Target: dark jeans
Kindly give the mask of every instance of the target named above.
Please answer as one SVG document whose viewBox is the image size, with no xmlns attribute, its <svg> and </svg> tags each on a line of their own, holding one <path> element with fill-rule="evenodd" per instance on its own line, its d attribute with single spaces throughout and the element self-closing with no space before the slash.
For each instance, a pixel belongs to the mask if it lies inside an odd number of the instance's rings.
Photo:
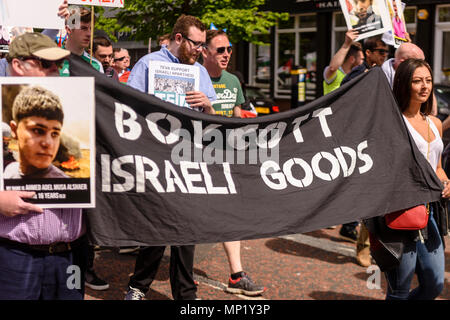
<svg viewBox="0 0 450 320">
<path fill-rule="evenodd" d="M 352 223 L 347 223 L 342 225 L 342 229 L 347 230 L 345 231 L 350 231 L 354 230 L 358 226 L 358 222 L 350 222 Z"/>
<path fill-rule="evenodd" d="M 80 300 L 84 299 L 84 274 L 86 267 L 86 245 L 81 245 L 69 252 L 54 254 L 48 254 L 19 248 L 6 244 L 0 244 L 0 300 Z"/>
<path fill-rule="evenodd" d="M 189 246 L 171 246 L 170 265 L 170 281 L 173 299 L 176 300 L 195 300 L 197 289 L 193 277 L 193 270 L 195 246 L 191 245 Z M 140 290 L 146 294 L 157 273 L 159 266 L 164 254 L 165 246 L 153 246 L 149 247 L 141 248 L 136 261 L 134 274 L 130 277 L 129 286 Z"/>
<path fill-rule="evenodd" d="M 423 244 L 419 241 L 410 243 L 406 245 L 398 267 L 385 272 L 388 286 L 386 299 L 391 300 L 401 300 L 408 299 L 423 300 L 434 299 L 440 294 L 444 287 L 445 271 L 445 261 L 443 244 L 434 219 L 432 214 L 430 214 L 430 220 L 428 224 L 428 238 Z M 413 277 L 416 272 L 418 280 L 418 287 L 410 291 Z"/>
</svg>

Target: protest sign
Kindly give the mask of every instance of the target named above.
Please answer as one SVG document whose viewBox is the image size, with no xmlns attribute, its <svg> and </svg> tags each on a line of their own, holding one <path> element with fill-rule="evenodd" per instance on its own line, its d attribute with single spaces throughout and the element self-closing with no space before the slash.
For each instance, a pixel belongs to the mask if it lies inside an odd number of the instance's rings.
<svg viewBox="0 0 450 320">
<path fill-rule="evenodd" d="M 185 99 L 187 91 L 199 91 L 199 67 L 197 66 L 177 63 L 172 63 L 160 61 L 153 61 L 149 65 L 149 85 L 148 92 L 155 95 L 162 100 L 170 102 L 183 107 L 189 107 Z"/>
<path fill-rule="evenodd" d="M 43 1 L 29 0 L 0 0 L 0 25 L 8 26 L 41 28 L 56 29 L 64 29 L 64 19 L 58 16 L 58 10 L 62 2 L 61 0 L 47 0 Z"/>
<path fill-rule="evenodd" d="M 95 206 L 95 107 L 93 78 L 25 77 L 1 77 L 0 82 L 1 91 L 0 104 L 2 108 L 3 146 L 0 175 L 0 190 L 36 191 L 36 195 L 30 202 L 36 203 L 45 208 L 86 208 Z"/>
<path fill-rule="evenodd" d="M 406 5 L 399 0 L 386 0 L 387 2 L 392 27 L 390 31 L 389 31 L 392 36 L 393 43 L 387 43 L 392 45 L 397 48 L 404 42 L 407 42 L 407 32 L 406 25 L 403 12 Z"/>
<path fill-rule="evenodd" d="M 70 4 L 85 5 L 95 6 L 114 7 L 124 7 L 124 1 L 126 0 L 68 0 L 69 5 Z"/>
<path fill-rule="evenodd" d="M 384 33 L 391 29 L 391 23 L 385 0 L 340 0 L 341 7 L 348 29 L 353 29 L 358 31 L 359 35 L 356 40 L 357 41 L 373 36 Z"/>
<path fill-rule="evenodd" d="M 197 112 L 165 102 L 156 97 L 131 88 L 97 73 L 79 58 L 70 56 L 71 76 L 95 76 L 96 94 L 97 181 L 96 208 L 88 214 L 92 243 L 106 246 L 163 245 L 180 245 L 272 237 L 306 232 L 380 215 L 440 199 L 441 183 L 431 167 L 415 145 L 396 103 L 383 71 L 376 67 L 347 83 L 333 92 L 299 108 L 277 114 L 249 119 L 229 118 Z"/>
<path fill-rule="evenodd" d="M 0 24 L 0 52 L 9 52 L 9 47 L 10 43 L 14 40 L 14 38 L 27 32 L 33 32 L 33 28 L 21 27 L 13 27 L 1 26 Z"/>
</svg>

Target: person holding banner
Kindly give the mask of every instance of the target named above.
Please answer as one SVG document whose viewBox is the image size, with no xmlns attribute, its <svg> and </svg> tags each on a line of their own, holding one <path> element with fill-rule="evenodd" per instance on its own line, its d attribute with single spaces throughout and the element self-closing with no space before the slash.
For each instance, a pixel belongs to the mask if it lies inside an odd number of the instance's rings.
<svg viewBox="0 0 450 320">
<path fill-rule="evenodd" d="M 417 231 L 397 231 L 403 245 L 398 265 L 385 271 L 387 283 L 387 289 L 386 300 L 422 300 L 435 299 L 443 291 L 445 275 L 445 261 L 442 236 L 439 231 L 433 206 L 428 205 L 429 211 L 428 225 L 424 229 Z M 432 71 L 428 63 L 420 59 L 408 59 L 401 63 L 396 71 L 393 87 L 393 92 L 406 125 L 419 150 L 433 168 L 443 185 L 442 197 L 450 198 L 450 185 L 449 180 L 441 165 L 441 157 L 443 148 L 442 135 L 442 122 L 437 118 L 430 115 L 433 103 L 432 95 L 433 89 L 433 78 Z M 419 286 L 410 292 L 412 279 L 416 272 Z"/>
<path fill-rule="evenodd" d="M 0 191 L 0 266 L 0 281 L 1 285 L 0 299 L 45 299 L 67 299 L 76 300 L 84 298 L 84 272 L 86 268 L 87 244 L 83 219 L 82 210 L 75 208 L 53 209 L 43 209 L 23 201 L 22 198 L 32 198 L 35 193 L 16 191 Z M 68 56 L 71 52 L 60 48 L 47 36 L 37 33 L 27 33 L 18 37 L 11 43 L 8 59 L 8 68 L 11 76 L 49 76 L 58 74 L 58 68 L 56 62 Z M 70 276 L 75 276 L 79 281 L 73 286 L 68 286 Z M 28 100 L 27 95 L 32 100 L 33 94 L 24 92 L 23 96 L 24 100 Z M 18 123 L 27 119 L 36 119 L 36 117 L 29 116 L 21 119 L 16 119 Z M 40 167 L 48 161 L 40 161 L 31 167 Z M 52 103 L 58 110 L 58 104 Z M 21 134 L 16 130 L 16 135 Z M 58 139 L 54 137 L 49 140 Z M 37 157 L 43 159 L 48 157 Z M 70 274 L 66 272 L 72 270 Z"/>
<path fill-rule="evenodd" d="M 71 6 L 69 10 L 70 14 L 69 19 L 66 19 L 66 29 L 68 36 L 64 48 L 68 49 L 73 54 L 79 56 L 96 70 L 102 73 L 104 73 L 102 65 L 98 60 L 90 56 L 86 51 L 86 50 L 90 45 L 92 27 L 91 24 L 91 12 L 87 9 L 83 7 Z M 60 76 L 70 76 L 69 67 L 69 62 L 65 61 L 60 71 Z M 79 24 L 77 23 L 79 19 Z"/>
<path fill-rule="evenodd" d="M 382 65 L 386 59 L 388 52 L 388 46 L 381 39 L 381 35 L 376 36 L 364 39 L 363 44 L 363 52 L 365 56 L 365 60 L 361 65 L 354 67 L 350 73 L 345 76 L 341 83 L 341 86 L 351 80 L 374 67 Z M 369 236 L 364 223 L 361 223 L 360 232 L 356 233 L 357 222 L 343 224 L 339 232 L 340 236 L 344 238 L 349 238 L 354 241 L 356 240 L 356 260 L 358 264 L 364 267 L 371 266 L 370 245 Z"/>
<path fill-rule="evenodd" d="M 202 52 L 204 66 L 207 70 L 210 76 L 218 98 L 213 104 L 216 114 L 231 117 L 241 117 L 241 106 L 245 101 L 239 79 L 234 75 L 226 71 L 231 57 L 232 48 L 229 40 L 226 34 L 223 30 L 207 30 L 206 43 L 207 47 Z M 247 273 L 243 271 L 241 260 L 241 241 L 231 241 L 222 243 L 228 259 L 230 270 L 230 277 L 228 282 L 228 286 L 225 290 L 226 292 L 254 296 L 262 294 L 266 288 L 258 285 L 253 281 Z"/>
<path fill-rule="evenodd" d="M 211 103 L 216 100 L 216 95 L 207 70 L 196 61 L 206 46 L 206 27 L 198 18 L 187 15 L 181 15 L 177 20 L 172 31 L 169 44 L 158 51 L 146 55 L 139 60 L 133 68 L 128 79 L 128 85 L 143 92 L 148 92 L 149 84 L 149 64 L 153 61 L 160 61 L 198 66 L 200 70 L 200 91 L 186 91 L 186 101 L 190 109 L 210 114 L 216 114 Z M 195 245 L 185 245 L 183 246 L 171 246 L 170 271 L 170 280 L 172 293 L 174 300 L 191 300 L 196 299 L 196 287 L 193 276 L 194 253 Z M 134 273 L 130 279 L 125 300 L 142 300 L 154 278 L 164 254 L 165 246 L 144 247 L 140 250 L 136 261 Z"/>
<path fill-rule="evenodd" d="M 324 73 L 323 89 L 324 95 L 338 88 L 347 73 L 348 73 L 355 67 L 363 63 L 364 57 L 361 45 L 359 42 L 354 42 L 358 35 L 359 34 L 352 29 L 346 32 L 344 44 L 341 47 L 332 58 L 329 65 L 325 68 Z"/>
</svg>

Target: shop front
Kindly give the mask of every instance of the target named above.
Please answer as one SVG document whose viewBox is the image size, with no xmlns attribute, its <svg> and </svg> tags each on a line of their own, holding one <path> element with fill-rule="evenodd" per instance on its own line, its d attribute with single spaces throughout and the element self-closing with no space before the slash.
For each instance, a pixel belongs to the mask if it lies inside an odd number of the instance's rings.
<svg viewBox="0 0 450 320">
<path fill-rule="evenodd" d="M 247 49 L 238 51 L 246 54 L 237 59 L 237 68 L 243 72 L 250 85 L 259 87 L 276 100 L 282 111 L 291 108 L 292 76 L 292 70 L 301 69 L 306 69 L 305 90 L 306 103 L 323 95 L 322 85 L 324 69 L 343 42 L 347 28 L 341 10 L 339 1 L 307 0 L 270 0 L 267 5 L 267 10 L 286 12 L 290 13 L 290 20 L 280 22 L 278 26 L 271 29 L 270 34 L 261 35 L 261 39 L 270 44 L 266 46 L 249 44 Z M 450 0 L 405 0 L 406 7 L 404 12 L 408 31 L 413 41 L 424 50 L 426 58 L 433 68 L 436 83 L 450 83 Z"/>
</svg>

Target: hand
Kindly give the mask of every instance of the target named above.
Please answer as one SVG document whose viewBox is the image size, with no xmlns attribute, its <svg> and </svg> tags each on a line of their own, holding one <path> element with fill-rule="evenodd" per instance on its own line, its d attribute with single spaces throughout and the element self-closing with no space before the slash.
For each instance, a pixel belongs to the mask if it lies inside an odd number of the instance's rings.
<svg viewBox="0 0 450 320">
<path fill-rule="evenodd" d="M 215 112 L 208 97 L 202 92 L 200 91 L 188 91 L 190 92 L 186 92 L 186 102 L 189 104 L 191 108 L 196 108 L 203 107 L 203 112 L 206 113 L 211 114 L 215 114 Z"/>
<path fill-rule="evenodd" d="M 26 214 L 31 211 L 41 213 L 43 212 L 43 209 L 35 205 L 26 202 L 21 199 L 24 198 L 32 198 L 35 194 L 35 192 L 17 191 L 0 191 L 0 213 L 7 217 L 11 217 L 22 214 Z"/>
<path fill-rule="evenodd" d="M 359 34 L 358 31 L 354 30 L 355 29 L 351 29 L 347 31 L 345 37 L 345 41 L 344 43 L 348 46 L 350 46 L 353 41 L 357 38 Z"/>
<path fill-rule="evenodd" d="M 58 9 L 58 16 L 65 19 L 69 18 L 70 14 L 68 8 L 68 0 L 63 0 L 63 2 Z"/>
<path fill-rule="evenodd" d="M 449 182 L 448 180 L 443 182 L 444 188 L 442 192 L 442 197 L 447 198 L 449 198 L 450 196 L 450 180 Z"/>
</svg>

